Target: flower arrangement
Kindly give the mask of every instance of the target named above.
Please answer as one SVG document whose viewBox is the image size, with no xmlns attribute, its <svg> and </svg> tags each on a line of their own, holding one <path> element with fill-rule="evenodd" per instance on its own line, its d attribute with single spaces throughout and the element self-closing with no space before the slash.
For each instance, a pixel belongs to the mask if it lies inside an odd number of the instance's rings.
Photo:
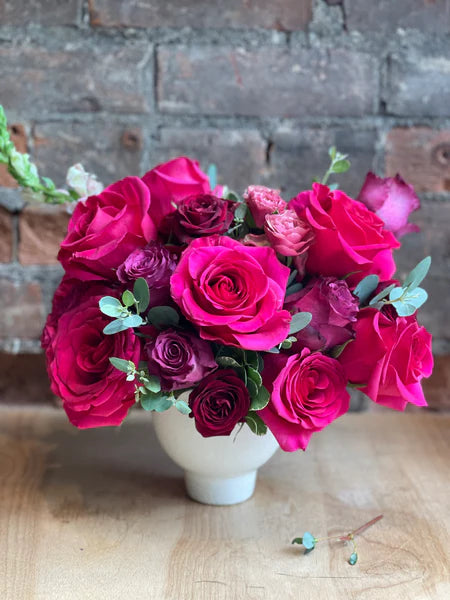
<svg viewBox="0 0 450 600">
<path fill-rule="evenodd" d="M 77 165 L 68 171 L 69 191 L 56 189 L 52 181 L 40 177 L 28 157 L 15 151 L 7 135 L 4 114 L 0 111 L 0 157 L 21 185 L 47 201 L 73 200 L 76 204 L 57 258 L 65 270 L 42 336 L 52 391 L 61 398 L 70 422 L 80 428 L 120 425 L 135 404 L 149 411 L 177 410 L 194 420 L 197 431 L 205 437 L 230 435 L 239 424 L 262 436 L 269 428 L 284 451 L 305 450 L 311 437 L 349 410 L 349 386 L 363 391 L 373 402 L 403 411 L 407 404 L 426 405 L 420 382 L 432 372 L 431 336 L 417 321 L 416 312 L 428 296 L 420 286 L 430 266 L 429 256 L 419 263 L 402 283 L 392 278 L 396 269 L 393 252 L 400 247 L 399 237 L 417 228 L 408 223 L 409 213 L 420 206 L 413 189 L 399 177 L 381 179 L 369 173 L 356 201 L 328 182 L 329 176 L 348 170 L 348 158 L 330 147 L 330 166 L 323 179 L 287 202 L 277 190 L 251 184 L 241 196 L 217 184 L 214 165 L 205 174 L 196 162 L 183 156 L 157 166 L 141 177 L 127 177 L 102 190 L 103 185 Z"/>
</svg>

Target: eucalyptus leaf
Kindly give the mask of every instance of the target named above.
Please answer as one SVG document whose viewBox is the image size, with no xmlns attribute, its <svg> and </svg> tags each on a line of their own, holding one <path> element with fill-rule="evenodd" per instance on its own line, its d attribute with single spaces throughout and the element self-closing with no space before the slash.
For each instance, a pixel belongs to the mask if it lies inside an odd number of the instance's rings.
<svg viewBox="0 0 450 600">
<path fill-rule="evenodd" d="M 251 431 L 257 435 L 263 435 L 267 433 L 267 426 L 258 414 L 254 411 L 250 411 L 247 415 L 245 419 L 248 426 L 250 427 Z"/>
<path fill-rule="evenodd" d="M 99 305 L 100 311 L 104 314 L 108 316 L 117 318 L 122 314 L 123 308 L 121 302 L 116 298 L 109 296 L 105 296 L 99 300 Z"/>
<path fill-rule="evenodd" d="M 369 303 L 369 306 L 373 306 L 383 299 L 388 296 L 393 289 L 397 287 L 395 283 L 388 286 L 371 299 Z"/>
<path fill-rule="evenodd" d="M 328 153 L 332 161 L 334 161 L 335 160 L 337 151 L 336 146 L 332 146 L 328 149 Z"/>
<path fill-rule="evenodd" d="M 258 393 L 256 397 L 252 399 L 250 410 L 255 411 L 261 410 L 266 407 L 270 399 L 270 394 L 268 390 L 262 385 L 258 388 Z"/>
<path fill-rule="evenodd" d="M 150 294 L 148 284 L 144 278 L 138 278 L 134 284 L 133 290 L 133 294 L 135 298 L 138 302 L 138 308 L 140 314 L 146 311 L 149 305 L 150 298 Z"/>
<path fill-rule="evenodd" d="M 128 290 L 125 290 L 122 295 L 122 300 L 123 304 L 127 307 L 132 307 L 135 303 L 135 298 L 132 292 Z"/>
<path fill-rule="evenodd" d="M 295 280 L 298 273 L 299 272 L 295 269 L 293 270 L 292 270 L 289 276 L 287 283 L 287 287 L 289 287 Z"/>
<path fill-rule="evenodd" d="M 153 375 L 149 375 L 144 384 L 144 387 L 148 390 L 153 393 L 157 393 L 161 391 L 161 386 L 159 378 Z"/>
<path fill-rule="evenodd" d="M 175 309 L 169 306 L 158 306 L 150 309 L 147 316 L 150 322 L 157 328 L 178 326 L 179 321 L 179 315 Z"/>
<path fill-rule="evenodd" d="M 110 335 L 118 333 L 126 330 L 129 326 L 125 324 L 124 323 L 125 319 L 116 319 L 104 327 L 103 332 L 106 335 Z"/>
<path fill-rule="evenodd" d="M 426 276 L 429 270 L 431 263 L 431 258 L 432 257 L 428 256 L 420 261 L 416 266 L 409 274 L 406 278 L 403 285 L 404 288 L 408 288 L 410 290 L 416 289 Z"/>
<path fill-rule="evenodd" d="M 208 173 L 209 182 L 211 190 L 214 190 L 217 184 L 217 168 L 215 164 L 210 164 L 208 168 L 207 175 Z"/>
<path fill-rule="evenodd" d="M 308 312 L 299 312 L 292 316 L 292 319 L 290 325 L 289 334 L 294 334 L 308 326 L 312 319 L 312 314 Z"/>
<path fill-rule="evenodd" d="M 300 283 L 295 283 L 287 288 L 285 296 L 287 297 L 303 289 L 303 285 Z"/>
<path fill-rule="evenodd" d="M 126 327 L 126 328 L 130 328 L 139 327 L 143 322 L 142 318 L 138 315 L 133 314 L 128 316 L 121 320 Z"/>
<path fill-rule="evenodd" d="M 234 213 L 234 217 L 235 221 L 244 221 L 245 218 L 247 213 L 247 205 L 244 203 L 240 203 L 236 208 Z"/>
<path fill-rule="evenodd" d="M 242 199 L 233 191 L 229 190 L 224 194 L 224 198 L 238 203 L 242 203 Z"/>
<path fill-rule="evenodd" d="M 123 359 L 115 357 L 110 357 L 109 360 L 112 365 L 117 369 L 122 372 L 127 373 L 130 371 L 130 368 L 133 363 L 130 364 L 130 361 Z"/>
<path fill-rule="evenodd" d="M 427 292 L 422 288 L 417 287 L 408 292 L 400 288 L 401 292 L 398 292 L 399 288 L 395 288 L 390 295 L 390 299 L 393 303 L 398 315 L 402 317 L 410 316 L 415 313 L 418 308 L 424 304 L 428 297 Z"/>
<path fill-rule="evenodd" d="M 342 159 L 333 163 L 332 169 L 334 173 L 343 173 L 349 170 L 350 166 L 351 166 L 350 163 L 351 162 L 346 159 Z"/>
<path fill-rule="evenodd" d="M 186 415 L 191 413 L 191 409 L 187 403 L 185 401 L 181 400 L 176 400 L 175 405 L 176 409 L 181 413 Z"/>
<path fill-rule="evenodd" d="M 173 406 L 173 401 L 168 396 L 162 395 L 143 394 L 140 400 L 142 408 L 147 411 L 163 412 L 167 410 Z"/>
<path fill-rule="evenodd" d="M 355 289 L 354 288 L 353 294 L 359 298 L 361 304 L 364 304 L 376 289 L 379 282 L 379 278 L 376 274 L 372 274 L 367 276 L 359 282 Z"/>
</svg>

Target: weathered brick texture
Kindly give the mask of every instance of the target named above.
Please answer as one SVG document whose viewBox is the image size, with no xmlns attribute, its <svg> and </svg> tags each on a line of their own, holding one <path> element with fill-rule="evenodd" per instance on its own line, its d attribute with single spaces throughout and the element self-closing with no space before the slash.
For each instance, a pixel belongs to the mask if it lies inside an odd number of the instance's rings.
<svg viewBox="0 0 450 600">
<path fill-rule="evenodd" d="M 450 130 L 436 130 L 426 127 L 413 127 L 411 128 L 394 128 L 388 134 L 386 144 L 386 172 L 390 175 L 400 172 L 407 181 L 415 186 L 416 191 L 441 192 L 450 192 Z"/>
<path fill-rule="evenodd" d="M 192 155 L 200 162 L 205 171 L 210 163 L 215 163 L 218 169 L 218 181 L 239 192 L 243 192 L 250 182 L 261 182 L 266 165 L 266 151 L 267 145 L 259 132 L 254 130 L 234 130 L 170 128 L 163 128 L 160 133 L 159 139 L 152 148 L 148 168 L 162 162 L 181 155 Z"/>
<path fill-rule="evenodd" d="M 32 204 L 25 207 L 20 216 L 19 223 L 19 237 L 18 258 L 20 263 L 24 265 L 46 265 L 57 264 L 57 255 L 61 241 L 63 240 L 67 231 L 67 225 L 70 218 L 69 206 L 59 205 L 36 205 Z"/>
<path fill-rule="evenodd" d="M 91 24 L 95 26 L 150 28 L 162 27 L 225 28 L 257 27 L 292 31 L 305 29 L 312 16 L 312 0 L 284 0 L 278 3 L 271 0 L 259 0 L 253 3 L 246 0 L 180 0 L 117 0 L 89 0 L 89 4 Z"/>
<path fill-rule="evenodd" d="M 14 338 L 20 338 L 28 340 L 39 340 L 45 320 L 46 308 L 44 305 L 42 293 L 39 283 L 35 282 L 16 282 L 3 278 L 0 281 L 0 304 L 2 307 L 2 317 L 0 320 L 0 340 Z"/>
<path fill-rule="evenodd" d="M 388 65 L 388 88 L 386 102 L 388 112 L 396 115 L 445 117 L 450 115 L 450 43 L 447 43 L 444 54 L 422 54 L 414 53 L 407 55 L 400 53 L 391 56 Z"/>
<path fill-rule="evenodd" d="M 27 25 L 31 23 L 37 23 L 43 25 L 76 25 L 80 22 L 82 1 L 83 0 L 3 0 L 0 4 L 0 23 L 7 25 Z"/>
<path fill-rule="evenodd" d="M 113 47 L 101 44 L 89 47 L 84 43 L 69 46 L 64 50 L 50 50 L 40 46 L 16 45 L 8 47 L 0 47 L 1 78 L 0 83 L 0 97 L 4 107 L 18 114 L 39 116 L 43 114 L 77 112 L 96 112 L 100 111 L 113 112 L 141 113 L 149 111 L 151 91 L 148 86 L 152 79 L 151 48 L 147 43 L 120 44 Z"/>
<path fill-rule="evenodd" d="M 346 25 L 349 30 L 357 30 L 365 33 L 370 32 L 393 33 L 399 28 L 414 28 L 423 32 L 444 34 L 450 31 L 450 0 L 343 0 L 346 18 Z"/>
<path fill-rule="evenodd" d="M 95 174 L 106 185 L 128 175 L 139 175 L 141 170 L 140 166 L 143 144 L 143 135 L 141 128 L 129 123 L 117 123 L 111 120 L 100 119 L 90 123 L 76 123 L 59 122 L 43 123 L 36 126 L 34 130 L 34 156 L 39 169 L 50 176 L 60 185 L 64 184 L 68 167 L 78 162 L 82 163 L 86 170 Z"/>
<path fill-rule="evenodd" d="M 160 47 L 157 58 L 158 70 L 157 94 L 159 107 L 163 112 L 193 114 L 297 117 L 312 115 L 347 116 L 359 116 L 373 113 L 376 107 L 378 80 L 376 64 L 371 56 L 344 49 L 323 50 L 317 49 L 298 49 L 290 51 L 279 47 L 252 49 L 225 47 L 192 47 Z"/>
<path fill-rule="evenodd" d="M 0 208 L 0 263 L 7 263 L 11 261 L 13 257 L 13 229 L 12 216 L 8 211 L 1 207 Z"/>
</svg>

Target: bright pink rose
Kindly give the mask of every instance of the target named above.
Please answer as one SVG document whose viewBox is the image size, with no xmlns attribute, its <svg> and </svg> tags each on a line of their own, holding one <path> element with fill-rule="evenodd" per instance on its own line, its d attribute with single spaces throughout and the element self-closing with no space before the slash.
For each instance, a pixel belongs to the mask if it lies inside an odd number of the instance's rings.
<svg viewBox="0 0 450 600">
<path fill-rule="evenodd" d="M 345 348 L 338 360 L 342 365 L 347 377 L 352 383 L 361 384 L 360 389 L 376 403 L 398 410 L 404 410 L 408 402 L 421 406 L 427 406 L 420 382 L 423 377 L 430 377 L 433 366 L 433 359 L 431 351 L 431 336 L 426 329 L 418 324 L 415 315 L 408 317 L 398 317 L 393 309 L 381 312 L 372 308 L 366 308 L 360 311 L 355 327 L 356 339 Z"/>
<path fill-rule="evenodd" d="M 269 214 L 265 216 L 264 230 L 268 240 L 275 251 L 284 256 L 298 256 L 306 253 L 314 239 L 314 235 L 309 225 L 298 217 L 295 211 L 291 210 L 286 210 L 280 213 Z"/>
<path fill-rule="evenodd" d="M 138 177 L 128 177 L 108 187 L 99 195 L 91 196 L 77 204 L 68 226 L 68 232 L 61 245 L 58 258 L 69 276 L 83 280 L 114 279 L 116 269 L 136 248 L 145 246 L 151 239 L 156 239 L 157 233 L 155 225 L 149 214 L 150 204 L 150 192 Z"/>
<path fill-rule="evenodd" d="M 310 225 L 315 235 L 315 240 L 309 250 L 305 269 L 312 274 L 342 278 L 352 273 L 346 281 L 353 287 L 368 274 L 378 274 L 381 280 L 389 279 L 395 271 L 395 264 L 393 259 L 392 250 L 401 246 L 393 234 L 385 229 L 383 221 L 361 203 L 352 199 L 339 190 L 332 191 L 326 186 L 315 183 L 312 191 L 303 192 L 290 202 L 290 208 L 295 209 L 300 217 Z"/>
<path fill-rule="evenodd" d="M 223 344 L 254 350 L 267 350 L 280 343 L 287 337 L 291 318 L 289 312 L 282 309 L 289 270 L 278 261 L 272 248 L 244 246 L 240 243 L 228 237 L 213 236 L 194 240 L 184 252 L 171 280 L 171 291 L 173 299 L 179 306 L 188 320 L 198 327 L 202 338 L 219 342 Z"/>
<path fill-rule="evenodd" d="M 88 283 L 64 279 L 56 293 L 53 311 L 49 316 L 42 338 L 42 342 L 46 355 L 48 372 L 52 391 L 63 400 L 63 406 L 72 424 L 80 428 L 86 428 L 117 425 L 121 423 L 134 403 L 134 382 L 127 382 L 125 375 L 110 364 L 109 357 L 116 357 L 130 360 L 138 364 L 142 345 L 131 329 L 114 335 L 104 335 L 101 330 L 112 320 L 100 312 L 98 304 L 101 297 L 113 293 L 111 287 L 102 286 L 98 283 Z"/>
<path fill-rule="evenodd" d="M 165 163 L 158 165 L 146 173 L 142 179 L 150 190 L 152 199 L 152 204 L 158 212 L 154 216 L 158 228 L 164 216 L 174 212 L 173 203 L 177 204 L 181 200 L 189 196 L 203 194 L 211 192 L 208 176 L 201 170 L 198 162 L 185 157 L 179 157 Z"/>
<path fill-rule="evenodd" d="M 295 334 L 299 344 L 294 344 L 294 348 L 306 346 L 312 350 L 328 350 L 349 340 L 354 336 L 353 326 L 356 321 L 359 304 L 358 299 L 351 293 L 346 281 L 332 277 L 314 278 L 310 280 L 307 286 L 298 292 L 288 297 L 285 306 L 293 314 L 300 312 L 311 312 L 312 320 L 307 327 Z"/>
<path fill-rule="evenodd" d="M 266 215 L 270 214 L 283 212 L 287 207 L 286 203 L 279 194 L 279 190 L 275 190 L 262 186 L 253 185 L 248 187 L 244 194 L 244 198 L 249 208 L 257 227 L 263 228 Z"/>
<path fill-rule="evenodd" d="M 381 178 L 372 173 L 368 172 L 365 181 L 357 199 L 366 205 L 369 209 L 373 211 L 384 221 L 386 229 L 394 233 L 397 238 L 411 232 L 416 232 L 421 229 L 415 224 L 407 223 L 410 213 L 420 208 L 420 201 L 415 192 L 413 187 L 405 182 L 398 173 L 395 177 Z"/>
<path fill-rule="evenodd" d="M 234 428 L 239 422 L 243 422 L 250 408 L 250 398 L 249 393 L 244 383 L 231 368 L 217 371 L 206 376 L 203 380 L 191 393 L 189 397 L 189 405 L 191 409 L 190 417 L 195 419 L 195 427 L 203 437 L 224 436 L 230 435 Z"/>
<path fill-rule="evenodd" d="M 264 357 L 263 383 L 271 393 L 269 405 L 258 413 L 276 438 L 282 449 L 286 451 L 305 450 L 313 433 L 321 430 L 349 410 L 350 396 L 346 389 L 347 381 L 342 368 L 337 360 L 317 352 L 312 353 L 306 348 L 299 354 L 287 355 L 268 355 Z"/>
</svg>

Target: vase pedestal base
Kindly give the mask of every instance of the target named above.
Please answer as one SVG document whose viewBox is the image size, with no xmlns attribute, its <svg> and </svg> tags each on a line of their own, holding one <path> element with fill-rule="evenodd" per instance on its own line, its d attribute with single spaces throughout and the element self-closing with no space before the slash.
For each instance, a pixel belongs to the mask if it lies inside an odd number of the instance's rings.
<svg viewBox="0 0 450 600">
<path fill-rule="evenodd" d="M 217 505 L 231 505 L 243 502 L 252 496 L 255 489 L 257 471 L 255 470 L 238 476 L 226 478 L 214 477 L 189 471 L 186 471 L 184 476 L 187 493 L 191 499 L 204 504 Z"/>
</svg>

